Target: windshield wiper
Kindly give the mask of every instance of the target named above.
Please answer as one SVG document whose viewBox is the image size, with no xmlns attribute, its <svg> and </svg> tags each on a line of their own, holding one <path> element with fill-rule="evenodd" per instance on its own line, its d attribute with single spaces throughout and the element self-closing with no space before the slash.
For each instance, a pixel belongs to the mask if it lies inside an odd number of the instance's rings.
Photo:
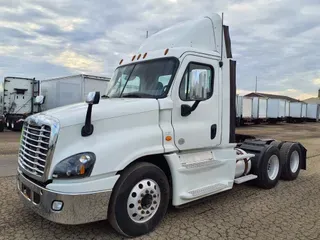
<svg viewBox="0 0 320 240">
<path fill-rule="evenodd" d="M 110 98 L 110 97 L 106 95 L 102 95 L 101 98 Z"/>
<path fill-rule="evenodd" d="M 142 98 L 142 96 L 140 94 L 136 93 L 131 93 L 124 95 L 121 97 L 126 98 L 126 97 L 129 98 Z"/>
</svg>

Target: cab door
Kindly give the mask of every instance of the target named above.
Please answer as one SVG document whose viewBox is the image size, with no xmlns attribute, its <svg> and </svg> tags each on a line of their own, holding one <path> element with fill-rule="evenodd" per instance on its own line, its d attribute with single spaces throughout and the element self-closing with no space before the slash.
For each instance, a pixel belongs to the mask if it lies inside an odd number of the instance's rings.
<svg viewBox="0 0 320 240">
<path fill-rule="evenodd" d="M 188 55 L 183 59 L 172 90 L 173 107 L 172 114 L 172 123 L 174 130 L 174 138 L 177 148 L 182 151 L 185 150 L 211 148 L 220 144 L 221 140 L 221 112 L 219 100 L 219 71 L 218 60 L 211 59 L 192 55 Z"/>
</svg>

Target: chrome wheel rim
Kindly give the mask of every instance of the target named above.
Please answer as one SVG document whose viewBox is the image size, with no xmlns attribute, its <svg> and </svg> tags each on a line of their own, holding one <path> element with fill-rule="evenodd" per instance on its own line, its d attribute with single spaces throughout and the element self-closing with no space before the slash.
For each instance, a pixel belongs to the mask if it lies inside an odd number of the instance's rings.
<svg viewBox="0 0 320 240">
<path fill-rule="evenodd" d="M 157 183 L 150 179 L 144 179 L 136 184 L 133 189 L 132 189 L 128 198 L 127 205 L 127 211 L 131 220 L 137 223 L 143 223 L 151 219 L 158 210 L 161 198 L 161 192 L 159 187 Z"/>
<path fill-rule="evenodd" d="M 290 157 L 290 168 L 292 173 L 298 172 L 297 171 L 299 167 L 299 164 L 300 160 L 299 153 L 296 151 L 292 152 L 292 153 Z"/>
<path fill-rule="evenodd" d="M 268 176 L 270 180 L 275 180 L 278 174 L 280 166 L 279 160 L 278 156 L 274 155 L 273 155 L 269 158 L 268 162 L 267 169 Z"/>
</svg>

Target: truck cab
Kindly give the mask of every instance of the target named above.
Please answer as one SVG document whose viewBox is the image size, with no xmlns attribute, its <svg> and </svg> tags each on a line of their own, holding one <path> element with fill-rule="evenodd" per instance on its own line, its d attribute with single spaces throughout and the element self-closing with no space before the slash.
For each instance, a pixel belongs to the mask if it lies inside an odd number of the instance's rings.
<svg viewBox="0 0 320 240">
<path fill-rule="evenodd" d="M 280 177 L 293 181 L 299 175 L 299 170 L 306 168 L 306 150 L 300 143 L 280 142 L 270 139 L 243 139 L 237 143 L 235 131 L 236 63 L 232 58 L 231 43 L 228 27 L 223 25 L 222 19 L 217 13 L 177 24 L 161 31 L 145 40 L 135 55 L 123 58 L 115 70 L 106 93 L 100 98 L 98 91 L 90 93 L 86 102 L 53 109 L 29 117 L 25 120 L 21 138 L 18 163 L 17 184 L 22 201 L 40 215 L 54 222 L 65 224 L 79 224 L 107 219 L 115 230 L 125 236 L 140 236 L 153 230 L 161 221 L 165 215 L 168 205 L 181 206 L 193 201 L 224 191 L 232 189 L 235 183 L 255 181 L 259 187 L 270 188 L 275 187 Z"/>
</svg>

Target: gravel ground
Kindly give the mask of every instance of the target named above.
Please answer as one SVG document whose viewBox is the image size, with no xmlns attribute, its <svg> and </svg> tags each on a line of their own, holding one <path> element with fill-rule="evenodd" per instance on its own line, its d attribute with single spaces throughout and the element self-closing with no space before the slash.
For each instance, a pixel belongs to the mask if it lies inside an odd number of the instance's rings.
<svg viewBox="0 0 320 240">
<path fill-rule="evenodd" d="M 236 186 L 233 190 L 207 198 L 203 201 L 182 209 L 171 208 L 163 222 L 153 233 L 137 239 L 264 239 L 320 239 L 320 190 L 319 186 L 320 176 L 320 149 L 318 145 L 320 141 L 320 124 L 315 124 L 263 126 L 248 127 L 237 129 L 239 133 L 254 134 L 266 137 L 273 137 L 283 140 L 299 140 L 308 148 L 308 170 L 301 172 L 297 180 L 292 182 L 282 181 L 274 188 L 270 190 L 264 190 L 248 185 Z M 27 209 L 20 203 L 15 188 L 15 177 L 1 177 L 0 182 L 0 239 L 114 239 L 122 239 L 119 235 L 113 231 L 106 221 L 78 226 L 66 226 L 53 223 L 43 219 Z"/>
</svg>

